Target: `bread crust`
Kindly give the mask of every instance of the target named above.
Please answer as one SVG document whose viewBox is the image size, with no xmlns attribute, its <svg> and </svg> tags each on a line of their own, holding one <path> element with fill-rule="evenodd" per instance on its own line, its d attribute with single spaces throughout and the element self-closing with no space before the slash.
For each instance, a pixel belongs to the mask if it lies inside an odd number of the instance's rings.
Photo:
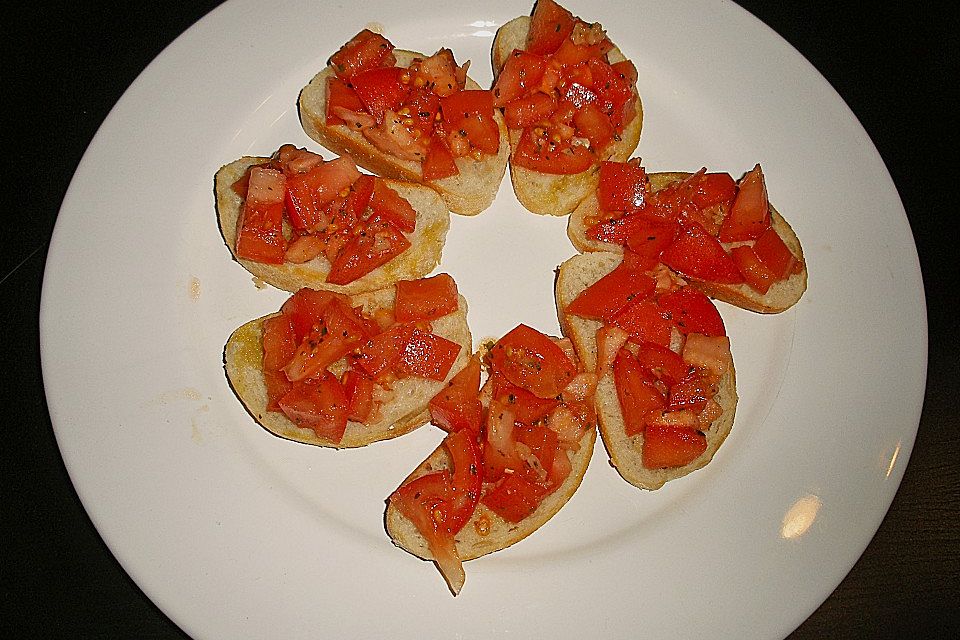
<svg viewBox="0 0 960 640">
<path fill-rule="evenodd" d="M 528 210 L 536 214 L 561 216 L 571 213 L 581 201 L 596 189 L 598 182 L 599 163 L 582 173 L 567 175 L 555 175 L 542 173 L 514 164 L 511 160 L 510 167 L 511 182 L 518 201 Z M 511 53 L 516 49 L 524 49 L 531 16 L 521 16 L 506 23 L 497 31 L 492 50 L 492 59 L 495 80 Z M 605 160 L 624 161 L 628 159 L 639 143 L 643 119 L 642 103 L 635 85 L 633 91 L 636 103 L 636 115 L 625 127 L 619 139 L 611 144 Z M 611 64 L 628 59 L 615 47 L 607 54 Z M 510 130 L 511 145 L 515 148 L 519 140 L 520 130 Z"/>
<path fill-rule="evenodd" d="M 642 463 L 644 437 L 642 433 L 631 436 L 625 434 L 625 424 L 612 374 L 600 377 L 595 397 L 596 408 L 600 424 L 600 434 L 612 464 L 626 481 L 641 489 L 656 490 L 671 480 L 679 478 L 705 466 L 713 457 L 730 432 L 733 425 L 737 401 L 735 370 L 731 359 L 730 367 L 720 380 L 718 395 L 714 398 L 720 405 L 723 413 L 704 431 L 707 441 L 707 449 L 692 462 L 682 467 L 666 469 L 647 469 Z M 595 370 L 597 362 L 596 331 L 603 326 L 601 322 L 565 314 L 562 310 L 582 291 L 618 266 L 622 260 L 622 255 L 604 252 L 593 252 L 578 255 L 567 260 L 560 267 L 556 284 L 556 299 L 563 333 L 572 339 L 577 351 L 588 370 Z"/>
<path fill-rule="evenodd" d="M 745 284 L 718 284 L 684 276 L 685 280 L 711 297 L 747 310 L 766 314 L 779 313 L 791 307 L 799 301 L 807 287 L 807 269 L 800 241 L 793 229 L 773 205 L 769 203 L 772 227 L 791 251 L 804 264 L 801 271 L 771 285 L 767 293 L 762 294 Z M 585 220 L 599 214 L 599 203 L 595 192 L 584 199 L 568 219 L 567 234 L 575 248 L 581 252 L 607 252 L 623 254 L 623 246 L 592 240 L 586 236 L 587 226 Z M 684 172 L 662 172 L 648 174 L 652 191 L 656 192 L 672 184 L 678 183 L 693 174 Z"/>
<path fill-rule="evenodd" d="M 235 250 L 238 220 L 243 208 L 243 199 L 232 189 L 232 185 L 252 166 L 266 162 L 270 158 L 258 157 L 243 157 L 221 168 L 215 175 L 216 208 L 222 236 L 234 259 L 248 271 L 268 284 L 293 293 L 303 287 L 330 290 L 350 295 L 384 288 L 401 279 L 414 279 L 427 275 L 439 264 L 449 225 L 449 213 L 444 203 L 434 191 L 419 184 L 394 180 L 386 180 L 386 185 L 408 200 L 417 212 L 416 228 L 413 233 L 405 234 L 412 246 L 384 265 L 346 285 L 338 285 L 325 282 L 331 265 L 323 255 L 302 264 L 286 263 L 280 265 L 266 264 L 238 257 Z"/>
<path fill-rule="evenodd" d="M 400 180 L 425 184 L 435 190 L 452 213 L 470 216 L 478 214 L 490 206 L 497 193 L 505 173 L 510 149 L 507 129 L 498 110 L 493 111 L 500 133 L 500 145 L 496 155 L 485 155 L 478 161 L 468 157 L 454 159 L 460 174 L 437 180 L 424 182 L 420 162 L 404 159 L 382 152 L 361 134 L 342 124 L 330 125 L 326 124 L 326 110 L 327 78 L 335 74 L 333 67 L 329 65 L 314 76 L 300 92 L 298 106 L 301 125 L 307 135 L 328 149 L 340 155 L 350 155 L 359 165 L 380 176 Z M 417 58 L 425 58 L 424 54 L 395 48 L 396 66 L 407 68 Z M 466 81 L 466 89 L 481 89 L 480 85 L 468 77 Z"/>
<path fill-rule="evenodd" d="M 459 344 L 462 348 L 444 382 L 415 377 L 402 378 L 394 382 L 389 390 L 377 385 L 375 393 L 382 403 L 379 415 L 369 425 L 349 421 L 341 442 L 333 442 L 317 435 L 312 429 L 298 427 L 282 413 L 267 411 L 267 390 L 264 382 L 262 366 L 263 350 L 262 336 L 264 320 L 279 314 L 273 314 L 249 321 L 234 331 L 225 345 L 224 354 L 225 371 L 232 388 L 251 415 L 261 426 L 279 437 L 307 444 L 341 449 L 361 447 L 377 441 L 394 438 L 416 429 L 429 421 L 428 402 L 468 362 L 472 347 L 472 337 L 467 324 L 467 301 L 460 295 L 458 309 L 452 313 L 432 321 L 433 333 Z M 388 288 L 351 297 L 352 306 L 361 306 L 364 313 L 370 314 L 377 309 L 394 307 L 395 287 Z M 330 367 L 344 366 L 342 360 Z"/>
</svg>

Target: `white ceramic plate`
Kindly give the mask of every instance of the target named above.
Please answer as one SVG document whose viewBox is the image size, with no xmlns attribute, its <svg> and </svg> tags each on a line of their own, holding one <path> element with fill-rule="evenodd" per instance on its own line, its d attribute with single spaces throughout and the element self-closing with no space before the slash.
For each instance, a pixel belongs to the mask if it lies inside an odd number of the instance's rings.
<svg viewBox="0 0 960 640">
<path fill-rule="evenodd" d="M 397 3 L 265 2 L 234 0 L 214 11 L 166 49 L 127 91 L 89 147 L 65 199 L 50 250 L 41 313 L 43 368 L 51 416 L 67 467 L 87 510 L 112 551 L 144 591 L 187 632 L 199 638 L 328 637 L 455 638 L 492 637 L 657 637 L 772 638 L 788 635 L 833 590 L 869 542 L 895 493 L 913 444 L 925 382 L 926 326 L 918 260 L 899 197 L 876 151 L 847 107 L 807 62 L 774 33 L 731 2 L 642 2 L 623 14 L 623 2 L 567 3 L 574 12 L 602 22 L 638 68 L 646 117 L 638 153 L 650 170 L 725 169 L 737 174 L 762 161 L 772 198 L 802 238 L 809 266 L 809 290 L 796 308 L 771 318 L 723 307 L 737 365 L 741 400 L 733 433 L 710 466 L 655 493 L 641 493 L 618 478 L 599 447 L 581 489 L 557 516 L 532 537 L 503 552 L 468 563 L 466 589 L 454 599 L 433 567 L 393 547 L 381 524 L 385 497 L 441 437 L 433 427 L 361 450 L 338 452 L 282 441 L 256 426 L 226 385 L 221 348 L 234 327 L 277 308 L 286 294 L 256 287 L 222 243 L 213 209 L 212 176 L 220 166 L 244 154 L 268 154 L 287 141 L 316 148 L 299 128 L 295 103 L 298 91 L 336 48 L 364 26 L 377 24 L 400 47 L 430 52 L 449 45 L 482 84 L 490 82 L 489 49 L 497 25 L 530 9 L 529 3 L 498 0 L 465 5 L 426 1 L 413 13 Z M 506 181 L 493 206 L 479 218 L 454 218 L 440 269 L 453 273 L 468 300 L 475 339 L 500 335 L 520 321 L 557 333 L 552 294 L 553 269 L 572 253 L 562 221 L 521 211 Z"/>
</svg>

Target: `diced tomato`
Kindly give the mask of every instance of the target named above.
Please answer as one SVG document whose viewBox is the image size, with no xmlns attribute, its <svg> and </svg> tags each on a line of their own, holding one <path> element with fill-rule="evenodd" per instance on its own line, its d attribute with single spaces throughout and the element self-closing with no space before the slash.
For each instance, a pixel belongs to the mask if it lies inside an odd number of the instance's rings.
<svg viewBox="0 0 960 640">
<path fill-rule="evenodd" d="M 643 272 L 620 265 L 582 291 L 566 308 L 567 313 L 590 319 L 610 320 L 632 301 L 645 299 L 654 293 L 655 281 Z"/>
<path fill-rule="evenodd" d="M 455 545 L 454 534 L 449 531 L 446 522 L 452 511 L 451 499 L 450 472 L 443 471 L 423 475 L 400 487 L 390 496 L 390 500 L 416 527 L 426 540 L 431 553 L 438 567 L 454 594 L 459 592 L 465 582 L 465 574 Z"/>
<path fill-rule="evenodd" d="M 778 279 L 773 271 L 759 259 L 753 248 L 747 245 L 741 245 L 731 248 L 730 254 L 749 286 L 761 294 L 766 294 L 770 287 Z"/>
<path fill-rule="evenodd" d="M 680 355 L 670 349 L 654 343 L 645 342 L 639 345 L 636 355 L 637 361 L 643 369 L 650 372 L 656 378 L 663 381 L 668 387 L 674 385 L 686 376 L 690 367 L 685 363 Z"/>
<path fill-rule="evenodd" d="M 342 385 L 333 375 L 326 373 L 316 380 L 312 379 L 296 386 L 279 400 L 279 405 L 284 414 L 299 427 L 311 429 L 319 436 L 338 444 L 341 440 L 347 424 L 349 403 Z"/>
<path fill-rule="evenodd" d="M 400 357 L 397 367 L 399 372 L 408 375 L 417 376 L 440 381 L 444 380 L 452 367 L 461 349 L 460 345 L 443 337 L 415 328 Z"/>
<path fill-rule="evenodd" d="M 326 239 L 320 236 L 310 235 L 296 237 L 296 238 L 289 242 L 284 256 L 284 261 L 289 263 L 302 264 L 310 261 L 324 253 L 326 248 Z"/>
<path fill-rule="evenodd" d="M 615 131 L 608 117 L 594 103 L 586 103 L 574 114 L 574 123 L 579 134 L 590 140 L 591 146 L 598 153 L 604 149 L 613 138 Z"/>
<path fill-rule="evenodd" d="M 353 160 L 345 156 L 318 165 L 307 172 L 287 179 L 286 190 L 286 211 L 293 227 L 298 230 L 311 231 L 330 222 L 326 207 L 341 192 L 351 187 L 361 176 Z"/>
<path fill-rule="evenodd" d="M 320 319 L 309 332 L 297 348 L 292 359 L 283 369 L 288 379 L 294 382 L 312 377 L 322 371 L 361 344 L 366 337 L 362 327 L 356 320 L 352 309 L 339 299 L 335 298 L 324 308 Z"/>
<path fill-rule="evenodd" d="M 519 166 L 543 173 L 558 175 L 566 175 L 580 173 L 587 170 L 593 165 L 594 157 L 588 148 L 579 145 L 555 147 L 548 140 L 536 138 L 531 128 L 527 128 L 522 132 L 518 145 L 514 151 L 513 162 Z"/>
<path fill-rule="evenodd" d="M 569 38 L 562 41 L 557 49 L 552 56 L 553 61 L 563 67 L 573 66 L 584 63 L 593 58 L 597 58 L 603 55 L 604 43 L 600 42 L 593 45 L 585 44 L 576 44 Z"/>
<path fill-rule="evenodd" d="M 481 368 L 479 358 L 474 355 L 462 370 L 449 381 L 445 387 L 430 400 L 429 407 L 432 423 L 449 432 L 466 429 L 479 434 L 483 419 L 483 408 L 478 396 L 480 386 Z"/>
<path fill-rule="evenodd" d="M 505 520 L 515 523 L 520 522 L 536 510 L 543 498 L 545 491 L 535 483 L 525 479 L 519 473 L 513 473 L 505 476 L 504 480 L 492 490 L 482 497 L 481 502 L 491 510 Z"/>
<path fill-rule="evenodd" d="M 707 402 L 711 400 L 717 393 L 717 388 L 696 369 L 692 369 L 680 380 L 670 388 L 667 408 L 671 411 L 686 409 L 698 412 L 704 408 Z"/>
<path fill-rule="evenodd" d="M 495 154 L 499 148 L 499 129 L 493 117 L 493 99 L 491 90 L 465 90 L 441 99 L 441 109 L 444 121 L 453 129 L 464 131 L 471 144 L 484 153 Z"/>
<path fill-rule="evenodd" d="M 570 103 L 578 110 L 586 106 L 597 102 L 597 96 L 595 92 L 586 85 L 575 81 L 567 82 L 567 86 L 562 90 L 562 96 L 563 100 Z M 588 68 L 584 65 L 579 65 L 577 68 L 586 70 Z"/>
<path fill-rule="evenodd" d="M 643 370 L 636 359 L 625 349 L 621 349 L 614 362 L 614 380 L 618 398 L 625 426 L 625 435 L 630 436 L 643 432 L 648 414 L 653 411 L 662 410 L 666 405 L 666 398 L 652 385 L 653 379 L 651 375 Z"/>
<path fill-rule="evenodd" d="M 388 262 L 411 246 L 410 242 L 393 224 L 374 215 L 369 219 L 364 228 L 356 232 L 343 248 L 332 264 L 327 279 L 328 283 L 344 285 L 354 281 Z"/>
<path fill-rule="evenodd" d="M 632 61 L 628 60 L 624 60 L 610 65 L 614 72 L 621 77 L 624 82 L 629 86 L 635 86 L 638 79 L 638 73 L 636 67 Z"/>
<path fill-rule="evenodd" d="M 633 232 L 626 240 L 626 247 L 634 256 L 638 264 L 646 265 L 647 270 L 660 261 L 660 257 L 663 251 L 673 243 L 679 231 L 679 226 L 675 223 L 668 221 L 662 221 L 658 218 L 638 213 L 631 217 L 638 219 L 633 227 Z"/>
<path fill-rule="evenodd" d="M 543 472 L 544 480 L 554 465 L 554 458 L 559 454 L 559 439 L 557 433 L 548 427 L 542 425 L 516 426 L 514 433 L 516 440 L 526 445 L 537 459 Z"/>
<path fill-rule="evenodd" d="M 730 256 L 716 238 L 712 236 L 698 223 L 690 221 L 682 227 L 680 233 L 673 243 L 662 251 L 660 258 L 662 262 L 675 271 L 692 278 L 723 284 L 738 284 L 743 282 L 744 278 Z"/>
<path fill-rule="evenodd" d="M 518 98 L 506 104 L 504 111 L 504 118 L 508 128 L 521 129 L 539 123 L 547 119 L 557 109 L 557 102 L 553 96 L 540 92 L 536 92 L 531 94 Z"/>
<path fill-rule="evenodd" d="M 263 351 L 262 368 L 267 392 L 268 402 L 267 410 L 272 411 L 279 410 L 278 400 L 292 388 L 292 384 L 281 370 L 293 356 L 297 347 L 293 327 L 288 317 L 282 314 L 267 318 L 264 322 L 262 339 Z"/>
<path fill-rule="evenodd" d="M 335 114 L 336 109 L 346 109 L 353 112 L 360 112 L 364 110 L 364 104 L 353 89 L 339 77 L 330 75 L 327 79 L 327 91 L 325 116 L 327 125 L 345 124 L 343 120 Z"/>
<path fill-rule="evenodd" d="M 500 71 L 492 90 L 494 107 L 501 108 L 540 85 L 546 66 L 546 60 L 542 57 L 520 49 L 513 51 Z"/>
<path fill-rule="evenodd" d="M 402 77 L 409 77 L 408 72 L 404 68 L 390 66 L 375 68 L 359 73 L 350 80 L 355 91 L 367 110 L 375 119 L 377 123 L 381 123 L 387 110 L 396 112 L 405 101 L 409 93 L 411 84 L 402 82 Z"/>
<path fill-rule="evenodd" d="M 341 294 L 324 290 L 316 290 L 304 287 L 300 289 L 284 302 L 281 308 L 282 315 L 289 318 L 294 331 L 295 342 L 297 346 L 315 326 L 322 321 L 323 313 L 327 306 L 335 299 L 346 300 Z"/>
<path fill-rule="evenodd" d="M 433 320 L 449 314 L 457 310 L 459 306 L 459 296 L 456 283 L 449 274 L 442 273 L 432 277 L 413 280 L 401 280 L 396 283 L 396 300 L 394 310 L 394 314 L 397 321 Z"/>
<path fill-rule="evenodd" d="M 280 171 L 262 167 L 253 167 L 249 172 L 249 179 L 246 198 L 238 220 L 235 250 L 238 257 L 270 264 L 283 264 L 286 247 L 286 240 L 282 234 L 283 202 L 285 191 L 286 179 Z"/>
<path fill-rule="evenodd" d="M 447 144 L 444 140 L 438 137 L 431 137 L 430 146 L 426 157 L 422 164 L 422 172 L 424 181 L 434 181 L 459 174 L 459 169 L 456 164 L 454 157 Z"/>
<path fill-rule="evenodd" d="M 771 270 L 776 280 L 784 279 L 791 274 L 798 261 L 780 237 L 776 230 L 771 227 L 762 233 L 754 243 L 753 248 L 758 259 Z"/>
<path fill-rule="evenodd" d="M 354 360 L 355 364 L 375 379 L 382 374 L 388 372 L 397 366 L 403 351 L 408 343 L 414 329 L 414 325 L 406 323 L 397 323 L 381 333 L 368 339 L 357 351 Z"/>
<path fill-rule="evenodd" d="M 458 91 L 461 87 L 457 79 L 457 66 L 452 51 L 447 48 L 441 48 L 432 56 L 422 59 L 413 67 L 415 71 L 413 80 L 418 84 L 430 88 L 432 92 L 441 97 L 447 96 Z"/>
<path fill-rule="evenodd" d="M 398 229 L 403 232 L 412 233 L 416 227 L 416 211 L 409 202 L 396 191 L 388 186 L 383 179 L 375 179 L 373 193 L 369 205 L 375 214 L 390 222 Z"/>
<path fill-rule="evenodd" d="M 507 469 L 521 469 L 523 463 L 516 451 L 516 444 L 513 434 L 515 426 L 515 415 L 511 407 L 494 397 L 489 403 L 485 428 L 485 443 L 483 447 L 483 456 L 484 474 L 486 482 L 497 482 L 507 473 Z"/>
<path fill-rule="evenodd" d="M 343 208 L 343 213 L 346 217 L 340 224 L 351 226 L 361 219 L 369 204 L 373 194 L 376 178 L 368 174 L 361 174 L 359 178 L 352 184 L 351 189 Z"/>
<path fill-rule="evenodd" d="M 608 118 L 613 126 L 619 130 L 627 121 L 625 106 L 631 102 L 633 97 L 633 91 L 621 75 L 602 59 L 594 57 L 587 61 L 593 80 L 592 88 L 598 97 L 597 104 Z"/>
<path fill-rule="evenodd" d="M 613 371 L 613 366 L 617 355 L 629 338 L 629 333 L 623 329 L 610 325 L 605 324 L 598 330 L 596 335 L 597 345 L 597 354 L 596 373 L 601 377 Z"/>
<path fill-rule="evenodd" d="M 644 206 L 648 191 L 647 177 L 644 168 L 635 163 L 627 163 L 604 161 L 600 165 L 597 195 L 601 211 L 629 211 Z"/>
<path fill-rule="evenodd" d="M 711 336 L 725 336 L 725 327 L 721 316 L 715 305 L 702 291 L 690 286 L 685 286 L 665 294 L 658 299 L 658 304 L 669 316 L 682 334 L 699 333 Z"/>
<path fill-rule="evenodd" d="M 576 374 L 576 367 L 564 353 L 562 349 L 547 336 L 521 323 L 498 341 L 491 350 L 491 361 L 493 368 L 503 374 L 510 382 L 526 389 L 541 398 L 550 398 L 558 396 Z"/>
<path fill-rule="evenodd" d="M 538 0 L 532 13 L 525 48 L 528 52 L 539 55 L 544 55 L 554 53 L 570 35 L 574 29 L 575 21 L 573 14 L 552 0 Z"/>
<path fill-rule="evenodd" d="M 345 372 L 342 382 L 348 402 L 348 420 L 363 423 L 370 417 L 373 409 L 373 400 L 374 380 L 355 369 L 350 369 Z"/>
<path fill-rule="evenodd" d="M 624 307 L 609 323 L 628 332 L 632 340 L 638 342 L 651 342 L 666 347 L 670 346 L 674 323 L 664 317 L 664 312 L 653 299 L 643 299 L 634 301 Z"/>
<path fill-rule="evenodd" d="M 391 66 L 396 62 L 392 53 L 393 45 L 383 36 L 364 29 L 337 51 L 330 59 L 330 63 L 334 68 L 337 75 L 348 79 L 360 72 L 381 66 Z"/>
<path fill-rule="evenodd" d="M 736 183 L 728 173 L 706 173 L 701 178 L 696 190 L 692 196 L 692 200 L 699 208 L 704 209 L 719 204 L 730 204 L 736 194 Z"/>
<path fill-rule="evenodd" d="M 494 374 L 493 379 L 493 396 L 513 413 L 515 422 L 525 425 L 531 425 L 545 419 L 555 409 L 559 402 L 556 398 L 540 398 L 523 388 L 512 383 L 502 375 Z"/>
<path fill-rule="evenodd" d="M 480 458 L 480 448 L 477 443 L 475 431 L 467 430 L 460 430 L 445 437 L 443 444 L 451 458 L 453 468 L 450 479 L 450 497 L 451 509 L 444 522 L 444 527 L 447 532 L 454 534 L 460 531 L 473 515 L 480 498 L 483 480 L 483 468 Z"/>
<path fill-rule="evenodd" d="M 680 467 L 690 463 L 698 457 L 705 451 L 707 446 L 706 437 L 696 429 L 691 427 L 659 424 L 654 423 L 648 425 L 644 434 L 644 443 L 642 455 L 643 465 L 647 468 L 651 469 Z"/>
<path fill-rule="evenodd" d="M 728 242 L 757 239 L 770 225 L 769 204 L 763 173 L 758 163 L 754 168 L 741 179 L 735 200 L 720 228 L 719 239 L 723 242 Z"/>
</svg>

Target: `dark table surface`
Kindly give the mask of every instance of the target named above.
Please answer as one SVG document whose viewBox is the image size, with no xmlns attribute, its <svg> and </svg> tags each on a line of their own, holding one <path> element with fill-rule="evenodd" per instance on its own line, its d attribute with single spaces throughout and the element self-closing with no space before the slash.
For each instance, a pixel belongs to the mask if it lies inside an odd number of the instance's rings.
<svg viewBox="0 0 960 640">
<path fill-rule="evenodd" d="M 184 634 L 144 596 L 111 555 L 87 517 L 62 464 L 45 405 L 39 361 L 38 310 L 47 245 L 63 195 L 84 150 L 115 101 L 161 49 L 219 3 L 215 0 L 119 3 L 101 1 L 22 3 L 5 13 L 3 32 L 3 207 L 5 214 L 0 270 L 3 328 L 3 385 L 2 495 L 4 534 L 0 628 L 10 637 L 81 638 L 184 638 Z M 886 517 L 866 551 L 841 584 L 790 638 L 843 638 L 960 637 L 960 421 L 958 417 L 958 329 L 954 298 L 957 287 L 956 200 L 957 164 L 958 12 L 953 3 L 868 3 L 845 0 L 802 2 L 740 0 L 740 4 L 781 34 L 824 75 L 848 103 L 876 144 L 899 190 L 915 236 L 926 287 L 930 344 L 926 398 L 914 450 L 899 490 Z"/>
</svg>

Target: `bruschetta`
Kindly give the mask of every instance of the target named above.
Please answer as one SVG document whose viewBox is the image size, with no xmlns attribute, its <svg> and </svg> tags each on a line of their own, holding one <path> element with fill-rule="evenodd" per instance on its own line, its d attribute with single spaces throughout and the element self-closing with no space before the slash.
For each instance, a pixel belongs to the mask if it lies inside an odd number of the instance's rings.
<svg viewBox="0 0 960 640">
<path fill-rule="evenodd" d="M 583 370 L 569 340 L 552 338 L 526 325 L 520 325 L 481 352 L 429 403 L 432 422 L 449 432 L 440 446 L 421 463 L 389 498 L 386 514 L 386 529 L 396 545 L 421 558 L 434 561 L 455 596 L 462 588 L 465 578 L 462 562 L 508 547 L 533 533 L 559 511 L 579 486 L 591 457 L 596 437 L 596 420 L 593 404 L 596 376 Z M 481 387 L 482 362 L 489 376 Z"/>
<path fill-rule="evenodd" d="M 466 321 L 467 305 L 449 274 L 401 282 L 387 288 L 351 297 L 324 290 L 300 289 L 284 303 L 279 312 L 245 323 L 230 336 L 224 351 L 225 370 L 233 389 L 254 419 L 270 432 L 287 439 L 323 447 L 352 448 L 399 436 L 429 422 L 428 402 L 469 361 L 473 341 Z"/>
<path fill-rule="evenodd" d="M 444 47 L 431 56 L 395 48 L 385 36 L 364 29 L 331 56 L 328 66 L 316 74 L 300 93 L 298 104 L 302 128 L 310 137 L 335 153 L 351 155 L 359 165 L 383 177 L 422 183 L 436 190 L 452 212 L 472 216 L 486 209 L 496 195 L 505 172 L 510 146 L 501 114 L 493 108 L 492 95 L 467 76 L 468 64 L 458 65 L 451 50 Z"/>
<path fill-rule="evenodd" d="M 223 239 L 236 260 L 251 273 L 270 285 L 292 292 L 308 287 L 352 294 L 384 288 L 401 279 L 414 279 L 430 273 L 439 263 L 449 225 L 449 212 L 436 192 L 419 184 L 385 179 L 361 173 L 348 155 L 326 161 L 320 155 L 286 144 L 270 157 L 243 157 L 221 168 L 215 176 L 216 205 Z"/>
<path fill-rule="evenodd" d="M 563 330 L 572 340 L 587 370 L 596 373 L 598 381 L 595 398 L 601 436 L 613 465 L 624 479 L 642 489 L 653 490 L 708 464 L 732 428 L 737 401 L 735 371 L 723 320 L 710 299 L 699 290 L 690 286 L 664 266 L 627 252 L 623 254 L 595 252 L 573 256 L 560 266 L 556 286 L 556 298 Z"/>
<path fill-rule="evenodd" d="M 597 171 L 601 160 L 627 160 L 639 142 L 644 112 L 637 89 L 637 69 L 610 40 L 599 23 L 586 23 L 552 0 L 538 0 L 530 16 L 521 16 L 503 25 L 495 36 L 492 53 L 493 68 L 496 79 L 493 86 L 494 105 L 503 109 L 511 144 L 510 169 L 512 185 L 519 202 L 528 210 L 538 214 L 567 215 L 597 186 Z"/>
<path fill-rule="evenodd" d="M 799 301 L 807 286 L 807 270 L 801 243 L 792 228 L 769 201 L 762 168 L 758 164 L 737 182 L 727 173 L 707 173 L 705 168 L 693 173 L 646 173 L 637 159 L 624 163 L 607 162 L 600 167 L 598 190 L 582 202 L 568 220 L 568 237 L 578 250 L 622 253 L 625 248 L 656 259 L 713 298 L 760 313 L 779 313 L 789 308 Z"/>
</svg>

